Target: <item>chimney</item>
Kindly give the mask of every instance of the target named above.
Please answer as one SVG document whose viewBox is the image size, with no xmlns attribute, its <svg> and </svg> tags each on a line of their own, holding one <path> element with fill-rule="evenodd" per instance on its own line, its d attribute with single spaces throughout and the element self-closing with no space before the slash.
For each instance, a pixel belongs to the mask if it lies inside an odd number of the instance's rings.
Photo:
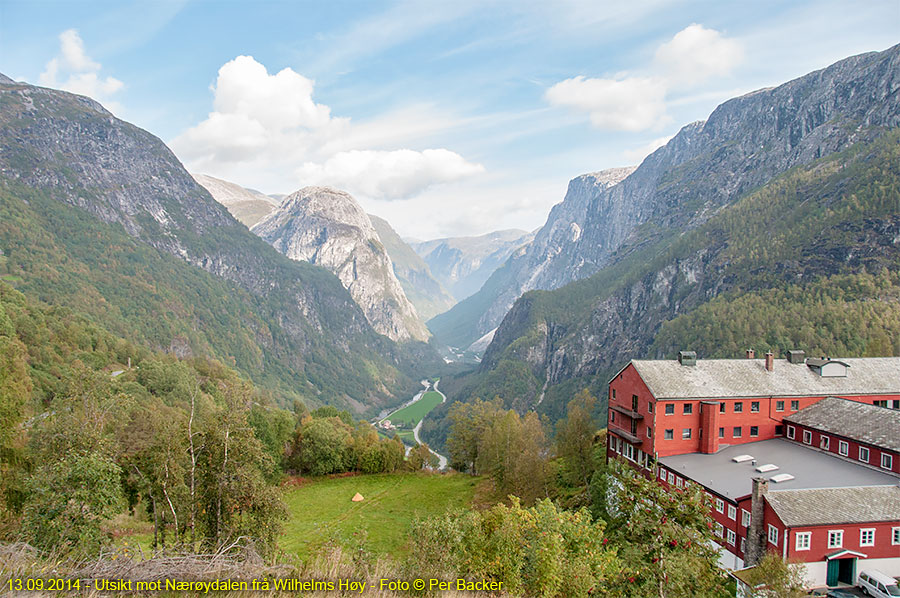
<svg viewBox="0 0 900 598">
<path fill-rule="evenodd" d="M 773 371 L 774 367 L 774 354 L 769 350 L 765 355 L 765 367 L 767 371 Z"/>
<path fill-rule="evenodd" d="M 801 364 L 805 362 L 805 352 L 801 350 L 789 350 L 787 358 L 788 362 L 792 364 Z"/>
<path fill-rule="evenodd" d="M 764 525 L 764 497 L 767 493 L 769 483 L 766 478 L 758 477 L 752 479 L 751 512 L 751 522 L 746 536 L 744 566 L 752 566 L 758 563 L 765 553 L 766 539 Z"/>
<path fill-rule="evenodd" d="M 697 362 L 696 352 L 692 351 L 679 351 L 678 358 L 679 363 L 683 366 L 695 366 Z"/>
<path fill-rule="evenodd" d="M 755 357 L 755 350 L 753 349 L 747 349 L 746 352 L 746 359 L 754 359 Z"/>
<path fill-rule="evenodd" d="M 700 452 L 704 454 L 715 454 L 719 449 L 718 423 L 719 421 L 719 401 L 703 401 L 700 406 Z"/>
</svg>

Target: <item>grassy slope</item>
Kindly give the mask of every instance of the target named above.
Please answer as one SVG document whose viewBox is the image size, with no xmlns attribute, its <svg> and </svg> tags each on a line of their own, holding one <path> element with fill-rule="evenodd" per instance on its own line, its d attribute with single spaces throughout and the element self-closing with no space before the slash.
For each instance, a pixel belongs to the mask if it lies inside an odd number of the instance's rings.
<svg viewBox="0 0 900 598">
<path fill-rule="evenodd" d="M 433 391 L 428 391 L 420 400 L 389 415 L 388 418 L 396 425 L 402 424 L 413 428 L 420 421 L 435 407 L 443 401 L 440 393 Z"/>
<path fill-rule="evenodd" d="M 367 549 L 378 554 L 398 554 L 403 552 L 409 525 L 417 517 L 427 517 L 440 514 L 448 509 L 467 507 L 472 500 L 479 479 L 462 475 L 394 474 L 373 475 L 320 479 L 286 492 L 285 498 L 290 514 L 281 543 L 283 550 L 307 558 L 327 541 L 335 540 L 347 546 L 356 545 L 363 541 Z M 364 496 L 364 501 L 355 504 L 351 499 L 357 491 Z"/>
</svg>

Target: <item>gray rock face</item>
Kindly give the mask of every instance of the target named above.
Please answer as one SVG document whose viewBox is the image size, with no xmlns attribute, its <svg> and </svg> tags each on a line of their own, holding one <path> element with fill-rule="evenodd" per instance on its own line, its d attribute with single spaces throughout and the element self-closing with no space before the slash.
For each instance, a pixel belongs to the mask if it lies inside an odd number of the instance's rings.
<svg viewBox="0 0 900 598">
<path fill-rule="evenodd" d="M 251 227 L 261 220 L 279 206 L 280 201 L 270 196 L 248 189 L 227 181 L 203 174 L 192 174 L 193 178 L 211 194 L 215 200 L 227 208 L 232 215 L 247 227 Z"/>
<path fill-rule="evenodd" d="M 870 127 L 896 127 L 900 122 L 900 45 L 889 50 L 852 57 L 777 87 L 758 91 L 722 103 L 706 121 L 686 125 L 670 142 L 646 158 L 639 167 L 617 184 L 590 184 L 590 175 L 572 180 L 565 200 L 556 206 L 531 245 L 498 270 L 479 293 L 429 325 L 440 339 L 444 330 L 464 330 L 471 340 L 497 326 L 514 299 L 527 289 L 552 289 L 592 274 L 608 263 L 617 248 L 639 236 L 656 234 L 642 225 L 651 221 L 657 232 L 675 227 L 690 229 L 704 222 L 719 209 L 782 172 L 840 150 L 868 137 Z"/>
<path fill-rule="evenodd" d="M 382 243 L 369 218 L 358 203 L 348 193 L 327 187 L 306 187 L 286 197 L 280 207 L 253 227 L 252 231 L 289 258 L 322 266 L 336 274 L 365 314 L 375 330 L 394 340 L 427 340 L 428 333 L 393 272 L 393 266 Z"/>
<path fill-rule="evenodd" d="M 521 230 L 512 229 L 493 232 L 480 236 L 468 237 L 445 238 L 411 244 L 428 265 L 432 273 L 458 300 L 462 300 L 478 291 L 494 271 L 507 260 L 510 255 L 533 238 L 533 234 Z"/>
</svg>

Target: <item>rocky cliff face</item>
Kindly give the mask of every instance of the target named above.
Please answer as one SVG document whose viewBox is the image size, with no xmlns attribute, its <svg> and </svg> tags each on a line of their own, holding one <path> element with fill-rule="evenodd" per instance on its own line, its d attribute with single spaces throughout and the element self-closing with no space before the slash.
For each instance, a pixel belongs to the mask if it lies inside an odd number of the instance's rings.
<svg viewBox="0 0 900 598">
<path fill-rule="evenodd" d="M 103 230 L 114 237 L 121 229 L 132 238 L 233 284 L 232 297 L 248 315 L 250 329 L 239 332 L 246 335 L 247 362 L 221 355 L 244 371 L 274 377 L 316 401 L 352 401 L 352 407 L 361 413 L 376 404 L 389 401 L 401 380 L 397 367 L 413 370 L 402 350 L 374 332 L 360 309 L 335 277 L 322 269 L 286 259 L 242 226 L 193 179 L 163 142 L 149 133 L 114 117 L 89 97 L 3 80 L 0 88 L 0 189 L 26 210 L 29 202 L 17 199 L 18 189 L 40 194 L 51 204 L 66 204 L 85 211 L 109 227 Z M 185 275 L 180 279 L 144 281 L 145 289 L 91 288 L 92 296 L 114 310 L 140 292 L 155 300 L 159 288 L 175 297 L 203 297 L 220 283 L 209 286 L 203 277 Z M 76 249 L 94 251 L 88 258 L 72 254 L 71 259 L 93 264 L 121 248 L 94 247 L 81 242 Z M 70 233 L 53 227 L 51 214 L 44 214 L 41 228 L 50 240 Z M 365 373 L 345 362 L 348 351 L 369 365 Z M 108 267 L 134 271 L 123 256 Z M 53 288 L 54 276 L 40 282 L 46 288 Z M 353 379 L 354 388 L 339 385 Z M 22 272 L 26 284 L 31 273 Z M 15 237 L 0 242 L 16 243 Z"/>
<path fill-rule="evenodd" d="M 686 125 L 667 145 L 648 156 L 640 166 L 619 183 L 584 189 L 577 179 L 573 181 L 578 202 L 567 199 L 552 212 L 536 243 L 496 272 L 479 295 L 469 300 L 479 308 L 461 303 L 430 326 L 439 339 L 446 330 L 464 331 L 473 339 L 496 326 L 511 301 L 528 288 L 554 288 L 598 271 L 643 223 L 653 222 L 657 232 L 642 230 L 649 237 L 674 227 L 692 229 L 709 219 L 717 210 L 781 173 L 843 149 L 867 137 L 873 126 L 893 127 L 898 125 L 898 92 L 900 65 L 900 50 L 894 49 L 852 57 L 780 86 L 751 93 L 721 104 L 706 121 Z"/>
<path fill-rule="evenodd" d="M 415 308 L 421 319 L 426 320 L 449 309 L 455 303 L 455 299 L 448 292 L 432 275 L 428 266 L 416 252 L 396 232 L 386 220 L 370 214 L 369 217 L 392 262 L 394 272 L 408 298 Z"/>
<path fill-rule="evenodd" d="M 232 215 L 247 227 L 251 227 L 265 217 L 279 205 L 280 201 L 270 196 L 240 186 L 230 182 L 203 174 L 192 174 L 193 178 L 211 194 L 214 199 L 227 208 Z"/>
<path fill-rule="evenodd" d="M 470 237 L 445 238 L 411 244 L 414 249 L 428 265 L 434 275 L 458 300 L 462 300 L 478 291 L 491 274 L 522 246 L 531 241 L 533 234 L 521 230 L 511 229 L 489 233 L 485 235 Z"/>
<path fill-rule="evenodd" d="M 252 231 L 289 258 L 322 266 L 336 274 L 361 308 L 376 331 L 394 340 L 426 340 L 428 333 L 393 272 L 392 263 L 368 216 L 354 199 L 347 193 L 327 187 L 306 187 L 288 196 L 277 210 L 273 212 L 253 227 Z"/>
</svg>

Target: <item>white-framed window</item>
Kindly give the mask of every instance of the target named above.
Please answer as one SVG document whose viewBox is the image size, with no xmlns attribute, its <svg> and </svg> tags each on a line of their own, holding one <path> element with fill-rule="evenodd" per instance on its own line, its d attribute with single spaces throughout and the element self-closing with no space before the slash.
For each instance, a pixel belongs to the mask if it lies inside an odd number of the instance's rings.
<svg viewBox="0 0 900 598">
<path fill-rule="evenodd" d="M 692 435 L 692 429 L 690 428 L 684 428 L 682 431 L 682 439 L 691 439 Z"/>
<path fill-rule="evenodd" d="M 868 448 L 864 447 L 859 447 L 859 453 L 858 457 L 861 462 L 869 463 L 870 452 Z"/>
<path fill-rule="evenodd" d="M 777 546 L 778 542 L 778 538 L 779 532 L 778 528 L 771 524 L 768 524 L 768 541 L 773 544 Z"/>
<path fill-rule="evenodd" d="M 845 441 L 839 441 L 839 454 L 843 456 L 847 456 L 849 453 L 849 444 Z"/>
<path fill-rule="evenodd" d="M 728 507 L 728 511 L 727 515 L 729 519 L 734 520 L 736 520 L 736 507 L 733 505 L 729 504 Z"/>
<path fill-rule="evenodd" d="M 731 545 L 735 545 L 736 537 L 736 535 L 734 531 L 728 528 L 727 533 L 727 543 Z"/>
<path fill-rule="evenodd" d="M 742 554 L 745 553 L 745 538 L 742 537 L 740 540 L 740 551 Z"/>
<path fill-rule="evenodd" d="M 841 548 L 843 545 L 843 538 L 844 530 L 829 530 L 828 535 L 828 548 Z"/>
<path fill-rule="evenodd" d="M 716 498 L 715 501 L 715 507 L 717 512 L 722 513 L 724 512 L 724 501 L 720 498 Z"/>
<path fill-rule="evenodd" d="M 808 430 L 804 430 L 803 432 L 802 439 L 803 443 L 808 445 L 812 443 L 812 432 Z"/>
<path fill-rule="evenodd" d="M 892 469 L 892 455 L 882 452 L 881 455 L 881 467 L 887 469 Z"/>
<path fill-rule="evenodd" d="M 797 532 L 795 539 L 795 550 L 800 551 L 805 551 L 810 549 L 811 541 L 811 532 Z"/>
<path fill-rule="evenodd" d="M 787 425 L 787 437 L 790 439 L 795 439 L 795 427 L 791 425 Z"/>
<path fill-rule="evenodd" d="M 900 545 L 900 527 L 893 527 L 892 530 L 892 545 Z"/>
<path fill-rule="evenodd" d="M 741 521 L 741 525 L 746 528 L 749 528 L 751 521 L 751 517 L 750 512 L 744 509 L 741 509 L 741 513 L 742 517 Z"/>
<path fill-rule="evenodd" d="M 830 438 L 824 435 L 820 437 L 820 448 L 824 450 L 829 450 L 830 444 Z"/>
<path fill-rule="evenodd" d="M 623 455 L 626 459 L 634 461 L 634 446 L 626 442 L 623 447 Z"/>
<path fill-rule="evenodd" d="M 664 432 L 664 439 L 667 440 L 672 440 L 674 437 L 674 430 L 672 429 L 666 429 Z"/>
<path fill-rule="evenodd" d="M 784 411 L 785 407 L 785 401 L 783 400 L 780 400 L 776 401 L 776 411 L 780 412 Z"/>
<path fill-rule="evenodd" d="M 715 533 L 717 537 L 724 537 L 724 526 L 720 523 L 717 522 L 715 525 Z"/>
<path fill-rule="evenodd" d="M 669 471 L 668 476 L 668 482 L 670 485 L 674 485 L 675 481 L 675 476 L 673 472 Z"/>
<path fill-rule="evenodd" d="M 860 530 L 860 540 L 859 545 L 862 547 L 871 546 L 875 545 L 875 528 L 865 528 Z"/>
<path fill-rule="evenodd" d="M 751 407 L 750 411 L 753 413 L 757 413 L 760 412 L 760 402 L 758 401 L 752 401 L 751 403 Z"/>
<path fill-rule="evenodd" d="M 665 469 L 661 468 L 659 470 L 659 477 L 662 481 L 666 481 L 667 477 L 667 473 Z"/>
</svg>

